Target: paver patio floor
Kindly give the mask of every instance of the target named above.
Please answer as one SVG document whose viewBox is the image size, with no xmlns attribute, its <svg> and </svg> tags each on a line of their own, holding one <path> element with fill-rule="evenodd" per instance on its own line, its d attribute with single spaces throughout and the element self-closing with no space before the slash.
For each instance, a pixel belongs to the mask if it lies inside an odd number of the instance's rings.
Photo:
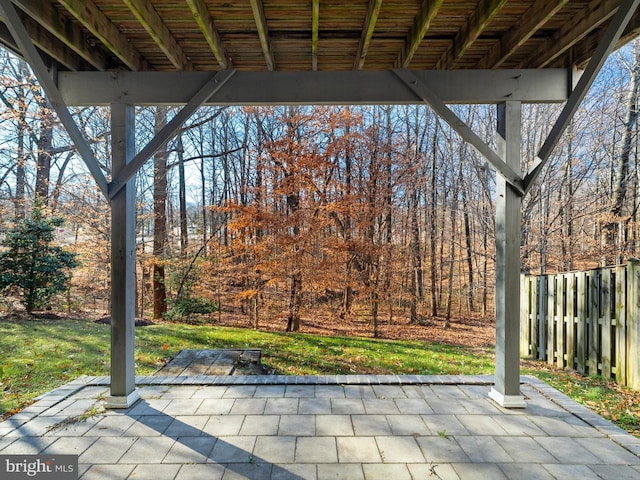
<svg viewBox="0 0 640 480">
<path fill-rule="evenodd" d="M 394 479 L 640 479 L 640 441 L 535 378 L 523 377 L 522 392 L 527 400 L 527 409 L 505 410 L 488 399 L 492 377 L 478 376 L 342 376 L 308 377 L 263 376 L 201 377 L 141 377 L 137 382 L 142 399 L 129 409 L 101 411 L 101 399 L 108 394 L 108 377 L 83 377 L 50 393 L 25 410 L 0 423 L 0 454 L 79 454 L 80 479 L 317 479 Z"/>
</svg>

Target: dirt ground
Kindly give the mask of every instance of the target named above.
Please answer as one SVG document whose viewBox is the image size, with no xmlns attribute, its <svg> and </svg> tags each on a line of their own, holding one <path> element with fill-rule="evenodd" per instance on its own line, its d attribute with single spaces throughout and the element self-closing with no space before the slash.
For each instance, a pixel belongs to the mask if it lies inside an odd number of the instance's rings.
<svg viewBox="0 0 640 480">
<path fill-rule="evenodd" d="M 445 318 L 441 317 L 423 319 L 422 324 L 410 324 L 407 313 L 400 310 L 394 311 L 391 321 L 388 309 L 380 312 L 378 323 L 378 338 L 388 339 L 429 341 L 476 347 L 495 346 L 495 320 L 491 318 L 452 317 L 448 329 L 445 325 Z M 343 318 L 332 310 L 315 308 L 302 311 L 299 333 L 334 336 L 374 337 L 373 323 L 369 312 L 355 310 L 353 314 Z M 215 313 L 216 325 L 240 327 L 252 327 L 248 315 L 244 314 L 239 306 L 224 304 L 219 315 Z M 259 314 L 259 330 L 284 332 L 287 324 L 286 313 L 265 310 Z"/>
</svg>

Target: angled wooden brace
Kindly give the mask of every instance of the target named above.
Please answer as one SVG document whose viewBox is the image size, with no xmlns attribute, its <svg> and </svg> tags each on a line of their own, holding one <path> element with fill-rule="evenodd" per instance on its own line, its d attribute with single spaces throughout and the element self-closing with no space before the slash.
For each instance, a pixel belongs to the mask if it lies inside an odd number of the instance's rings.
<svg viewBox="0 0 640 480">
<path fill-rule="evenodd" d="M 23 56 L 30 66 L 43 89 L 49 101 L 68 133 L 82 159 L 86 165 L 101 191 L 106 197 L 108 193 L 108 184 L 98 162 L 72 116 L 55 82 L 41 58 L 36 49 L 10 0 L 0 0 L 0 14 L 9 29 Z"/>
<path fill-rule="evenodd" d="M 524 178 L 524 191 L 528 192 L 546 164 L 564 132 L 573 118 L 577 110 L 607 58 L 613 50 L 615 46 L 634 13 L 640 4 L 640 0 L 622 0 L 617 12 L 607 29 L 604 36 L 571 95 L 565 105 L 537 156 L 534 166 Z"/>
<path fill-rule="evenodd" d="M 498 173 L 504 177 L 511 187 L 521 195 L 524 195 L 524 188 L 523 179 L 492 149 L 465 124 L 425 83 L 420 81 L 413 73 L 405 69 L 395 69 L 394 72 L 408 88 L 414 92 L 422 101 L 431 106 L 436 113 L 449 124 L 449 126 L 459 134 L 464 140 L 472 145 L 489 163 Z"/>
<path fill-rule="evenodd" d="M 108 186 L 108 194 L 109 198 L 113 198 L 125 186 L 127 181 L 134 176 L 148 159 L 183 126 L 190 116 L 225 84 L 235 72 L 235 70 L 222 70 L 213 75 L 188 102 L 149 142 L 113 179 Z"/>
</svg>

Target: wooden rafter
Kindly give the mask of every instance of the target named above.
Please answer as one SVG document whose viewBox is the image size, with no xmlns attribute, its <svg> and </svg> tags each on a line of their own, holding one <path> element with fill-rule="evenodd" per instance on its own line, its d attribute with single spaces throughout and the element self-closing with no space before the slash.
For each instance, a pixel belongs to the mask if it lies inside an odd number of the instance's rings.
<svg viewBox="0 0 640 480">
<path fill-rule="evenodd" d="M 20 18 L 30 17 L 34 23 L 24 22 L 39 51 L 62 70 L 94 70 L 173 71 L 238 69 L 243 72 L 268 70 L 299 71 L 387 70 L 393 68 L 464 69 L 529 68 L 563 68 L 573 65 L 584 65 L 593 54 L 598 39 L 622 0 L 395 0 L 360 0 L 356 2 L 323 2 L 319 0 L 292 3 L 285 0 L 249 0 L 246 4 L 208 0 L 8 0 L 17 6 Z M 0 39 L 11 48 L 12 39 L 4 35 Z M 621 40 L 628 40 L 640 34 L 635 30 Z"/>
<path fill-rule="evenodd" d="M 592 0 L 572 21 L 567 23 L 550 38 L 540 45 L 538 49 L 526 59 L 521 62 L 519 68 L 542 68 L 553 63 L 557 58 L 576 44 L 592 31 L 608 20 L 617 12 L 619 4 L 619 0 Z"/>
<path fill-rule="evenodd" d="M 474 12 L 456 35 L 453 42 L 443 54 L 436 66 L 436 69 L 451 69 L 456 63 L 464 54 L 471 45 L 475 42 L 490 23 L 495 16 L 505 4 L 508 0 L 482 0 Z"/>
<path fill-rule="evenodd" d="M 206 6 L 202 0 L 186 0 L 192 12 L 197 23 L 219 64 L 222 69 L 230 68 L 231 62 L 226 53 L 224 45 L 217 30 L 214 25 L 214 20 L 210 15 Z"/>
<path fill-rule="evenodd" d="M 492 49 L 478 64 L 477 68 L 496 68 L 503 64 L 513 53 L 523 45 L 561 9 L 567 4 L 569 0 L 559 0 L 555 2 L 550 2 L 547 0 L 536 0 L 536 2 L 525 12 L 517 26 L 508 31 Z"/>
<path fill-rule="evenodd" d="M 320 0 L 312 0 L 312 70 L 317 71 L 318 67 L 318 63 L 319 23 L 319 6 Z"/>
<path fill-rule="evenodd" d="M 47 30 L 55 37 L 98 70 L 106 70 L 108 62 L 107 58 L 100 49 L 92 48 L 88 43 L 84 35 L 79 27 L 59 14 L 52 4 L 48 1 L 42 0 L 18 0 L 14 2 L 21 9 Z M 25 25 L 28 30 L 30 25 Z"/>
<path fill-rule="evenodd" d="M 424 37 L 444 0 L 423 0 L 419 13 L 414 19 L 413 25 L 408 38 L 405 44 L 405 48 L 397 64 L 402 68 L 407 68 Z"/>
<path fill-rule="evenodd" d="M 382 0 L 370 0 L 369 7 L 363 28 L 361 37 L 354 65 L 354 70 L 360 70 L 363 68 L 370 44 L 375 28 L 380 9 L 382 4 Z"/>
<path fill-rule="evenodd" d="M 23 23 L 25 29 L 29 34 L 34 44 L 40 50 L 48 55 L 55 61 L 72 71 L 80 71 L 84 65 L 82 59 L 46 30 L 39 28 L 38 24 L 31 18 L 23 14 L 19 15 Z M 0 24 L 0 41 L 20 56 L 19 48 L 12 37 L 8 29 L 4 24 Z"/>
<path fill-rule="evenodd" d="M 92 0 L 57 0 L 110 51 L 122 61 L 126 66 L 135 71 L 144 70 L 148 69 L 146 63 L 138 52 L 127 40 L 118 29 L 98 8 Z"/>
<path fill-rule="evenodd" d="M 123 0 L 135 16 L 140 23 L 175 67 L 179 70 L 184 71 L 189 71 L 193 70 L 191 63 L 187 58 L 180 46 L 150 2 L 146 0 Z"/>
<path fill-rule="evenodd" d="M 267 24 L 264 8 L 262 0 L 250 0 L 251 5 L 261 45 L 267 66 L 270 71 L 275 70 L 275 63 L 271 47 Z"/>
<path fill-rule="evenodd" d="M 575 65 L 579 68 L 584 68 L 585 64 L 589 61 L 590 56 L 602 39 L 605 33 L 603 30 L 599 30 L 596 34 L 591 35 L 572 50 L 572 54 Z M 640 10 L 637 10 L 634 17 L 632 17 L 620 39 L 617 43 L 614 49 L 618 49 L 640 33 Z"/>
</svg>

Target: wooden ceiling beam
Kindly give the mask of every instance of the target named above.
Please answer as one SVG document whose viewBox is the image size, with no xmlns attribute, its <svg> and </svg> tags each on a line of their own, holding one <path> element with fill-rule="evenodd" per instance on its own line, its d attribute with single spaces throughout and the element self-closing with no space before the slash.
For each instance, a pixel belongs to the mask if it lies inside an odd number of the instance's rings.
<svg viewBox="0 0 640 480">
<path fill-rule="evenodd" d="M 502 7 L 507 3 L 507 0 L 482 0 L 474 12 L 456 35 L 453 42 L 443 54 L 436 65 L 436 69 L 442 69 L 447 70 L 453 67 L 456 63 L 464 54 L 467 50 L 479 37 Z"/>
<path fill-rule="evenodd" d="M 35 46 L 56 62 L 65 67 L 71 71 L 80 71 L 90 66 L 79 56 L 45 29 L 41 28 L 37 22 L 25 14 L 19 11 L 19 16 L 23 23 L 25 29 L 30 36 Z M 8 29 L 4 24 L 0 24 L 0 41 L 19 56 L 22 56 L 19 48 L 12 37 Z"/>
<path fill-rule="evenodd" d="M 14 3 L 29 16 L 48 31 L 65 45 L 98 70 L 103 71 L 108 68 L 108 60 L 106 56 L 100 49 L 92 48 L 87 39 L 79 27 L 72 22 L 60 15 L 56 9 L 49 1 L 43 0 L 16 0 Z M 30 30 L 30 26 L 26 23 L 25 27 Z"/>
<path fill-rule="evenodd" d="M 550 2 L 547 0 L 536 0 L 536 2 L 526 11 L 517 25 L 509 30 L 495 45 L 489 53 L 478 63 L 477 68 L 496 68 L 500 66 L 516 51 L 525 43 L 553 17 L 558 12 L 567 4 L 569 0 L 559 0 L 555 2 Z"/>
<path fill-rule="evenodd" d="M 407 68 L 424 37 L 444 0 L 423 0 L 419 13 L 414 19 L 413 25 L 405 45 L 404 51 L 400 54 L 399 60 L 395 63 L 401 68 Z"/>
<path fill-rule="evenodd" d="M 320 26 L 320 0 L 312 0 L 311 5 L 311 68 L 314 72 L 318 70 L 318 45 Z"/>
<path fill-rule="evenodd" d="M 227 56 L 224 45 L 216 28 L 215 27 L 213 18 L 210 15 L 206 6 L 202 0 L 186 0 L 192 12 L 197 23 L 219 64 L 222 69 L 226 69 L 231 68 L 231 61 Z"/>
<path fill-rule="evenodd" d="M 542 43 L 531 55 L 520 63 L 519 67 L 524 68 L 541 68 L 553 64 L 556 59 L 579 42 L 587 35 L 612 17 L 617 12 L 620 2 L 619 0 L 592 0 L 580 13 L 573 18 L 571 22 L 566 23 L 549 38 Z"/>
<path fill-rule="evenodd" d="M 81 70 L 82 62 L 81 58 L 68 48 L 55 37 L 45 30 L 40 27 L 34 20 L 25 15 L 22 19 L 25 29 L 29 34 L 35 46 L 48 55 L 57 62 L 72 71 L 77 71 Z"/>
<path fill-rule="evenodd" d="M 180 71 L 192 71 L 193 67 L 174 37 L 150 2 L 146 0 L 123 0 L 135 16 L 140 23 L 173 65 Z"/>
<path fill-rule="evenodd" d="M 597 46 L 601 41 L 605 34 L 605 30 L 599 30 L 596 34 L 592 34 L 577 45 L 573 47 L 571 54 L 575 65 L 581 69 L 588 63 Z M 627 26 L 621 37 L 613 49 L 618 49 L 640 34 L 640 10 L 637 10 Z"/>
<path fill-rule="evenodd" d="M 319 6 L 320 0 L 312 0 L 312 70 L 317 72 L 318 66 L 318 60 L 319 38 Z"/>
<path fill-rule="evenodd" d="M 360 70 L 363 68 L 369 48 L 382 3 L 382 0 L 370 0 L 367 14 L 363 28 L 361 37 L 354 65 L 354 70 Z"/>
<path fill-rule="evenodd" d="M 98 8 L 92 0 L 58 0 L 61 5 L 65 8 L 110 51 L 124 63 L 129 68 L 134 71 L 147 70 L 147 64 L 138 52 L 127 40 L 118 29 Z M 30 3 L 38 3 L 38 0 L 30 0 Z M 23 2 L 26 0 L 19 0 Z"/>
<path fill-rule="evenodd" d="M 262 0 L 250 0 L 251 5 L 258 33 L 266 64 L 269 71 L 273 71 L 276 68 L 270 41 L 267 23 Z"/>
</svg>

